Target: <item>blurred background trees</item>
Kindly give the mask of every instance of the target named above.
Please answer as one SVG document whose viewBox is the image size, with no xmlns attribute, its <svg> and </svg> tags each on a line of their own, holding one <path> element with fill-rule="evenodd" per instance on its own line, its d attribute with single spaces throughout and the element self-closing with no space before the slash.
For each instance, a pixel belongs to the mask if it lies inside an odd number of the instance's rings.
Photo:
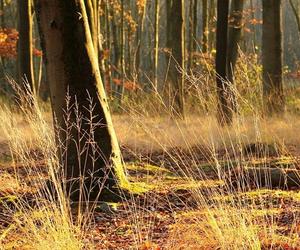
<svg viewBox="0 0 300 250">
<path fill-rule="evenodd" d="M 141 0 L 104 0 L 100 1 L 86 0 L 86 6 L 94 44 L 105 89 L 114 110 L 122 110 L 122 106 L 132 99 L 143 101 L 146 94 L 153 94 L 161 96 L 165 103 L 177 113 L 183 113 L 185 102 L 188 111 L 197 103 L 190 106 L 195 84 L 203 89 L 203 96 L 209 89 L 214 91 L 216 84 L 213 79 L 216 51 L 217 9 L 218 1 L 194 0 L 183 1 L 177 0 L 157 0 L 153 1 Z M 26 76 L 28 81 L 34 83 L 34 88 L 45 101 L 49 95 L 49 90 L 42 53 L 41 44 L 34 7 L 32 1 L 0 0 L 0 76 L 1 94 L 9 96 L 13 93 L 6 80 L 6 76 L 12 77 L 20 82 L 19 75 Z M 269 66 L 265 61 L 276 60 L 267 56 L 266 48 L 272 49 L 268 46 L 263 46 L 266 38 L 266 31 L 270 29 L 263 26 L 263 11 L 267 16 L 271 9 L 269 1 L 261 0 L 230 0 L 228 11 L 228 35 L 219 39 L 228 40 L 226 52 L 221 52 L 222 56 L 227 57 L 226 64 L 226 81 L 239 90 L 243 91 L 256 84 L 260 88 L 264 88 L 265 98 L 267 94 L 267 81 L 266 74 L 270 69 L 262 71 L 262 65 Z M 278 67 L 282 69 L 283 79 L 289 79 L 278 88 L 287 88 L 298 85 L 300 53 L 299 11 L 300 5 L 297 0 L 282 1 L 278 10 L 281 14 L 281 25 L 277 16 L 272 20 L 276 21 L 276 27 L 282 26 L 281 42 L 277 37 L 271 40 L 274 46 L 282 43 L 282 63 L 276 59 Z M 245 58 L 238 58 L 241 54 L 257 68 L 252 70 L 261 73 L 262 79 L 254 79 L 247 86 L 234 75 L 239 69 L 241 63 Z M 19 14 L 25 13 L 25 8 L 18 8 L 19 3 L 25 6 L 25 2 L 30 5 L 27 9 L 28 22 Z M 196 83 L 189 80 L 190 75 L 199 78 Z M 236 103 L 229 108 L 237 112 Z M 25 71 L 22 62 L 27 62 Z"/>
</svg>

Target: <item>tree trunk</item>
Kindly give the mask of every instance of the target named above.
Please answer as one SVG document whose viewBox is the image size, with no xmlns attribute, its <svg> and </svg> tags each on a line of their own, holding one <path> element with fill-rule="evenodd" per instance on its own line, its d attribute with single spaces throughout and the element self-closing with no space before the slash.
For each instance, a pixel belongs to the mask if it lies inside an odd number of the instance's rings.
<svg viewBox="0 0 300 250">
<path fill-rule="evenodd" d="M 171 58 L 169 68 L 168 78 L 171 85 L 171 93 L 172 97 L 171 106 L 171 112 L 176 116 L 183 118 L 184 116 L 184 75 L 182 71 L 185 70 L 184 63 L 185 40 L 184 29 L 185 28 L 184 21 L 185 12 L 184 9 L 184 0 L 174 0 L 169 2 L 169 7 L 167 7 L 168 14 L 167 15 L 167 47 L 171 54 Z"/>
<path fill-rule="evenodd" d="M 62 152 L 60 156 L 67 182 L 67 191 L 74 193 L 72 199 L 88 199 L 89 192 L 82 194 L 84 187 L 93 187 L 97 190 L 98 185 L 104 185 L 109 188 L 118 182 L 123 184 L 127 181 L 122 164 L 120 151 L 110 115 L 108 104 L 100 74 L 98 62 L 94 49 L 93 43 L 83 0 L 70 0 L 66 1 L 54 0 L 50 1 L 44 0 L 36 0 L 36 9 L 42 33 L 44 37 L 47 73 L 50 87 L 52 106 L 57 125 L 62 129 L 57 132 L 58 140 L 67 147 L 66 152 Z M 69 101 L 65 100 L 69 94 Z M 75 109 L 71 107 L 74 103 Z"/>
<path fill-rule="evenodd" d="M 33 65 L 32 42 L 32 29 L 31 0 L 18 0 L 17 4 L 18 8 L 18 27 L 19 31 L 18 50 L 18 66 L 19 84 L 24 87 L 24 81 L 28 81 L 31 91 L 35 92 L 34 86 L 34 74 Z"/>
<path fill-rule="evenodd" d="M 106 83 L 105 87 L 107 95 L 110 97 L 112 96 L 112 82 L 111 63 L 111 57 L 110 55 L 112 54 L 111 49 L 112 51 L 111 40 L 111 31 L 110 12 L 110 7 L 109 2 L 110 1 L 106 0 L 105 5 L 105 21 L 106 39 L 106 48 L 105 46 L 106 52 L 107 50 L 109 54 L 108 58 L 109 57 L 106 62 L 106 66 L 107 70 L 106 75 Z M 102 56 L 104 57 L 104 52 Z"/>
<path fill-rule="evenodd" d="M 1 20 L 0 18 L 1 22 L 1 28 L 4 28 L 5 26 L 5 22 L 4 7 L 4 1 L 6 0 L 1 0 L 0 3 L 0 9 L 2 14 L 1 15 Z"/>
<path fill-rule="evenodd" d="M 159 46 L 159 0 L 155 0 L 155 20 L 154 39 L 154 64 L 153 68 L 154 78 L 153 82 L 154 86 L 154 91 L 157 92 L 158 90 L 158 64 L 159 50 L 158 52 Z"/>
<path fill-rule="evenodd" d="M 99 7 L 100 3 L 98 3 L 98 0 L 93 0 L 93 6 L 95 6 L 93 12 L 94 12 L 95 20 L 94 19 L 95 27 L 95 33 L 96 34 L 92 35 L 93 39 L 93 43 L 95 48 L 96 48 L 96 55 L 98 59 L 99 63 L 100 70 L 101 76 L 103 80 L 106 84 L 105 86 L 107 90 L 107 85 L 109 81 L 109 79 L 107 77 L 107 68 L 105 63 L 105 59 L 103 45 L 104 41 L 103 37 L 105 36 L 101 33 L 102 31 L 101 26 L 102 24 L 100 20 Z"/>
<path fill-rule="evenodd" d="M 227 60 L 227 67 L 228 81 L 233 87 L 234 85 L 234 73 L 236 62 L 238 57 L 239 41 L 240 41 L 243 24 L 243 7 L 244 1 L 242 0 L 232 0 L 231 5 L 231 9 L 229 25 L 228 39 L 227 52 L 228 57 Z M 237 112 L 237 105 L 235 96 L 233 92 L 232 93 L 232 109 Z"/>
<path fill-rule="evenodd" d="M 193 54 L 194 50 L 193 45 L 194 37 L 193 33 L 194 27 L 193 28 L 194 22 L 194 16 L 193 18 L 194 11 L 193 11 L 195 7 L 194 4 L 194 0 L 190 0 L 189 13 L 189 23 L 188 40 L 188 54 L 187 69 L 189 72 L 192 68 L 193 60 Z"/>
<path fill-rule="evenodd" d="M 256 28 L 256 24 L 254 24 L 252 25 L 253 29 L 253 44 L 254 50 L 255 52 L 257 48 L 256 33 L 257 33 Z M 255 18 L 255 13 L 256 9 L 254 7 L 253 0 L 250 0 L 251 17 L 252 20 L 256 19 Z"/>
<path fill-rule="evenodd" d="M 112 17 L 112 29 L 113 47 L 114 54 L 113 69 L 113 77 L 119 80 L 121 77 L 120 71 L 121 65 L 121 56 L 120 45 L 118 37 L 118 33 L 115 14 L 114 11 L 114 10 L 111 6 L 110 11 L 110 13 Z M 113 90 L 115 95 L 117 95 L 118 87 L 115 83 Z"/>
<path fill-rule="evenodd" d="M 284 98 L 282 78 L 282 38 L 281 15 L 281 0 L 263 0 L 263 23 L 262 46 L 262 53 L 263 75 L 263 91 L 265 111 L 267 115 L 278 114 L 283 113 L 285 104 Z"/>
<path fill-rule="evenodd" d="M 126 73 L 125 62 L 125 22 L 124 18 L 125 16 L 124 9 L 125 5 L 124 0 L 121 0 L 121 69 L 122 73 L 121 80 L 121 85 L 119 89 L 119 93 L 120 103 L 121 105 L 122 102 L 124 91 L 125 77 Z"/>
<path fill-rule="evenodd" d="M 208 7 L 207 0 L 202 0 L 202 53 L 204 53 L 204 54 L 208 52 Z"/>
<path fill-rule="evenodd" d="M 84 0 L 86 8 L 87 15 L 92 38 L 94 49 L 96 56 L 98 56 L 98 18 L 97 11 L 98 7 L 97 5 L 94 0 Z M 96 5 L 94 5 L 95 3 Z"/>
<path fill-rule="evenodd" d="M 142 54 L 141 56 L 143 41 L 144 29 L 144 25 L 146 16 L 147 4 L 147 0 L 145 0 L 143 8 L 139 12 L 138 22 L 137 33 L 137 43 L 138 43 L 137 47 L 135 63 L 135 74 L 139 84 L 142 80 L 141 73 L 141 60 Z"/>
<path fill-rule="evenodd" d="M 198 38 L 197 34 L 198 28 L 198 0 L 194 0 L 194 4 L 193 19 L 193 45 L 192 45 L 194 49 L 194 53 L 198 52 L 197 51 L 198 43 Z"/>
<path fill-rule="evenodd" d="M 230 125 L 232 122 L 233 114 L 231 106 L 231 98 L 232 96 L 230 86 L 228 83 L 226 68 L 227 70 L 227 42 L 228 20 L 228 16 L 229 0 L 217 0 L 217 23 L 216 46 L 216 79 L 218 95 L 218 115 L 219 121 L 221 125 Z"/>
<path fill-rule="evenodd" d="M 215 38 L 215 32 L 213 32 L 213 30 L 215 27 L 215 23 L 216 7 L 215 0 L 211 0 L 209 1 L 210 5 L 209 8 L 208 25 L 209 32 L 208 35 L 208 48 L 210 52 L 215 49 L 215 44 L 214 44 L 216 39 Z"/>
</svg>

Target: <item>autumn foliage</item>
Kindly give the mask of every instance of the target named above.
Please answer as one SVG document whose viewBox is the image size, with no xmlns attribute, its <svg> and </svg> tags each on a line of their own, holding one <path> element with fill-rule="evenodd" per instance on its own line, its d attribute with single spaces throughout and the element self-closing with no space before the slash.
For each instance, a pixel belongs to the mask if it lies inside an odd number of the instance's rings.
<svg viewBox="0 0 300 250">
<path fill-rule="evenodd" d="M 137 90 L 139 87 L 139 85 L 135 82 L 127 80 L 128 81 L 124 81 L 124 83 L 122 83 L 122 79 L 114 78 L 113 77 L 113 82 L 115 85 L 119 85 L 119 86 L 123 85 L 124 87 L 124 89 L 128 90 L 133 91 Z"/>
<path fill-rule="evenodd" d="M 16 58 L 17 54 L 17 44 L 19 36 L 18 37 L 18 32 L 16 29 L 8 28 L 2 28 L 4 29 L 0 29 L 0 56 L 4 58 Z M 35 48 L 33 50 L 33 54 L 38 57 L 42 56 L 42 51 L 39 50 Z"/>
</svg>

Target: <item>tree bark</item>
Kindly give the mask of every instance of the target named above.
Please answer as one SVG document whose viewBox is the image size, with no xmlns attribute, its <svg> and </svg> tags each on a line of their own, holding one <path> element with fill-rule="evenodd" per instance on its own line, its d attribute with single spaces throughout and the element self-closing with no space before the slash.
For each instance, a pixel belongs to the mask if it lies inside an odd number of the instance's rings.
<svg viewBox="0 0 300 250">
<path fill-rule="evenodd" d="M 34 75 L 33 64 L 32 41 L 32 18 L 31 11 L 32 11 L 31 7 L 32 5 L 30 0 L 18 0 L 17 4 L 18 14 L 18 27 L 19 31 L 18 50 L 18 66 L 19 84 L 24 87 L 25 82 L 28 82 L 32 92 L 35 93 Z"/>
<path fill-rule="evenodd" d="M 208 52 L 208 5 L 207 0 L 202 0 L 202 51 L 204 54 Z"/>
<path fill-rule="evenodd" d="M 113 77 L 119 79 L 121 78 L 120 67 L 121 69 L 121 56 L 120 45 L 118 37 L 118 28 L 116 23 L 114 10 L 111 6 L 110 11 L 110 13 L 112 17 L 112 30 L 113 48 L 114 54 L 113 69 L 113 73 L 114 71 Z M 115 96 L 117 94 L 117 90 L 118 86 L 114 85 L 114 88 L 113 88 Z"/>
<path fill-rule="evenodd" d="M 238 57 L 239 41 L 240 41 L 243 24 L 243 7 L 244 1 L 242 0 L 232 0 L 231 5 L 231 10 L 229 24 L 228 38 L 227 53 L 227 68 L 228 80 L 229 84 L 231 84 L 233 90 L 234 82 L 234 74 L 236 62 Z M 234 93 L 234 91 L 231 91 L 232 96 L 231 105 L 232 110 L 236 112 L 237 110 L 237 106 L 236 97 Z"/>
<path fill-rule="evenodd" d="M 141 62 L 142 54 L 141 56 L 142 51 L 142 47 L 144 39 L 143 39 L 146 14 L 148 1 L 146 0 L 145 0 L 144 5 L 142 10 L 140 10 L 138 18 L 137 37 L 137 48 L 135 62 L 135 74 L 138 81 L 140 84 L 142 81 L 141 66 Z"/>
<path fill-rule="evenodd" d="M 209 51 L 210 51 L 214 50 L 215 46 L 215 32 L 213 32 L 214 27 L 215 29 L 215 24 L 216 6 L 216 0 L 210 0 L 209 3 L 210 3 L 209 7 L 208 24 L 209 33 L 208 34 L 208 47 Z"/>
<path fill-rule="evenodd" d="M 184 54 L 185 50 L 185 41 L 184 28 L 185 30 L 184 19 L 185 14 L 184 7 L 184 0 L 173 0 L 169 2 L 169 7 L 167 7 L 168 14 L 167 15 L 167 47 L 171 54 L 171 58 L 170 62 L 168 75 L 169 81 L 171 85 L 171 93 L 172 97 L 171 106 L 171 112 L 176 116 L 183 118 L 184 116 L 184 75 L 182 71 L 185 70 Z"/>
<path fill-rule="evenodd" d="M 275 114 L 279 114 L 284 112 L 285 103 L 283 90 L 282 75 L 282 40 L 281 7 L 281 0 L 263 0 L 263 23 L 262 46 L 262 53 L 263 75 L 263 93 L 264 101 L 265 113 L 269 115 Z"/>
<path fill-rule="evenodd" d="M 227 73 L 227 42 L 228 20 L 228 16 L 229 0 L 217 0 L 217 17 L 216 52 L 216 79 L 218 95 L 218 118 L 221 125 L 229 125 L 232 123 L 233 113 L 231 104 L 232 100 L 231 87 L 228 82 Z"/>
<path fill-rule="evenodd" d="M 193 24 L 194 26 L 194 16 L 193 18 L 194 11 L 193 11 L 195 8 L 194 4 L 194 0 L 190 0 L 189 13 L 189 23 L 188 40 L 188 56 L 187 65 L 187 69 L 189 72 L 192 68 L 193 60 L 193 54 L 194 50 L 193 46 L 194 36 L 193 32 L 194 30 Z"/>
<path fill-rule="evenodd" d="M 198 33 L 197 35 L 198 27 L 198 0 L 194 0 L 194 4 L 193 19 L 193 43 L 192 45 L 194 49 L 194 53 L 198 52 L 197 51 L 198 43 Z"/>
<path fill-rule="evenodd" d="M 153 69 L 154 77 L 153 82 L 154 86 L 154 90 L 157 94 L 158 88 L 158 64 L 159 50 L 158 52 L 159 46 L 159 0 L 155 0 L 155 20 L 154 39 L 154 62 Z"/>
<path fill-rule="evenodd" d="M 84 0 L 85 3 L 88 20 L 91 33 L 94 50 L 97 57 L 98 55 L 98 18 L 99 18 L 97 14 L 98 7 L 94 0 Z"/>
<path fill-rule="evenodd" d="M 232 0 L 231 5 L 231 9 L 229 25 L 228 38 L 227 54 L 228 54 L 227 62 L 228 72 L 228 79 L 232 84 L 233 82 L 234 71 L 238 55 L 238 47 L 241 36 L 241 33 L 243 25 L 243 7 L 244 1 L 242 0 Z"/>
<path fill-rule="evenodd" d="M 67 191 L 73 194 L 72 199 L 88 198 L 89 193 L 82 194 L 84 187 L 96 187 L 103 185 L 109 188 L 117 183 L 122 185 L 127 181 L 122 164 L 120 151 L 113 125 L 99 69 L 98 60 L 96 56 L 83 0 L 70 0 L 66 1 L 54 0 L 50 1 L 44 0 L 36 0 L 36 9 L 44 39 L 47 72 L 50 85 L 51 99 L 56 125 L 63 129 L 56 131 L 58 141 L 67 147 L 66 152 L 62 151 L 60 156 L 67 182 Z M 76 105 L 74 110 L 70 105 Z M 69 94 L 69 101 L 65 100 Z"/>
<path fill-rule="evenodd" d="M 125 64 L 125 23 L 124 19 L 125 15 L 124 10 L 125 5 L 124 0 L 121 0 L 121 40 L 121 45 L 120 43 L 121 49 L 121 85 L 118 86 L 118 93 L 119 103 L 121 106 L 123 97 L 124 92 L 124 88 L 126 71 Z"/>
<path fill-rule="evenodd" d="M 255 24 L 252 25 L 253 29 L 253 44 L 254 50 L 255 52 L 257 48 L 256 33 L 257 33 L 256 26 Z M 251 17 L 252 20 L 256 19 L 255 18 L 255 13 L 256 9 L 254 7 L 253 0 L 250 0 Z"/>
<path fill-rule="evenodd" d="M 106 83 L 105 87 L 107 95 L 110 97 L 112 97 L 112 81 L 111 62 L 111 57 L 110 55 L 112 54 L 111 49 L 112 51 L 111 40 L 111 24 L 110 20 L 112 17 L 110 19 L 110 8 L 109 1 L 107 0 L 105 2 L 105 21 L 106 39 L 106 46 L 105 48 L 107 52 L 108 50 L 109 56 L 109 57 L 107 61 L 106 62 L 106 66 L 107 70 L 106 75 Z M 104 57 L 104 53 L 102 56 Z"/>
<path fill-rule="evenodd" d="M 4 7 L 4 1 L 6 0 L 1 0 L 0 3 L 0 9 L 2 13 L 1 16 L 1 20 L 0 18 L 1 22 L 1 28 L 4 28 L 5 26 L 5 22 Z"/>
</svg>

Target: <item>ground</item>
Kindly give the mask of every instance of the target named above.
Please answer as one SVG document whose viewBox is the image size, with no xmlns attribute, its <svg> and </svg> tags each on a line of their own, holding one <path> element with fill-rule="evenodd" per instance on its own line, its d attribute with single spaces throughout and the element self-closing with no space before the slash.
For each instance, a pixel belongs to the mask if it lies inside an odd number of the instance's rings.
<svg viewBox="0 0 300 250">
<path fill-rule="evenodd" d="M 126 167 L 131 182 L 144 183 L 147 191 L 127 197 L 116 203 L 107 201 L 97 203 L 82 242 L 87 249 L 90 245 L 94 249 L 253 249 L 300 249 L 300 196 L 298 179 L 293 175 L 289 175 L 289 169 L 298 175 L 300 153 L 297 139 L 289 136 L 292 130 L 296 131 L 289 122 L 283 123 L 280 127 L 273 124 L 279 139 L 272 141 L 272 129 L 266 129 L 267 133 L 262 134 L 263 139 L 258 142 L 250 136 L 254 133 L 251 127 L 238 128 L 244 133 L 242 137 L 236 130 L 222 131 L 213 124 L 210 131 L 207 124 L 199 123 L 194 119 L 176 126 L 169 119 L 137 122 L 136 117 L 132 120 L 125 116 L 114 117 Z M 12 249 L 12 243 L 16 249 L 30 249 L 31 243 L 25 240 L 22 230 L 14 228 L 16 215 L 11 211 L 16 211 L 19 197 L 27 201 L 27 205 L 35 207 L 36 182 L 40 179 L 47 178 L 43 154 L 33 145 L 28 153 L 32 162 L 24 164 L 19 160 L 12 158 L 8 140 L 3 135 L 0 139 L 0 201 L 1 205 L 0 222 L 1 232 L 0 240 L 5 249 Z M 280 170 L 283 181 L 271 183 L 267 180 L 261 181 L 266 177 L 272 180 L 272 170 Z M 30 130 L 21 118 L 16 125 L 23 129 L 24 140 L 32 135 L 25 132 Z M 43 211 L 39 211 L 33 221 L 38 224 L 38 228 L 47 228 L 41 221 Z M 212 145 L 208 139 L 217 138 Z M 252 172 L 264 177 L 253 177 Z M 287 144 L 281 142 L 289 138 Z M 262 174 L 261 168 L 268 173 Z M 75 215 L 77 210 L 73 207 Z M 160 141 L 155 140 L 159 137 Z"/>
</svg>

